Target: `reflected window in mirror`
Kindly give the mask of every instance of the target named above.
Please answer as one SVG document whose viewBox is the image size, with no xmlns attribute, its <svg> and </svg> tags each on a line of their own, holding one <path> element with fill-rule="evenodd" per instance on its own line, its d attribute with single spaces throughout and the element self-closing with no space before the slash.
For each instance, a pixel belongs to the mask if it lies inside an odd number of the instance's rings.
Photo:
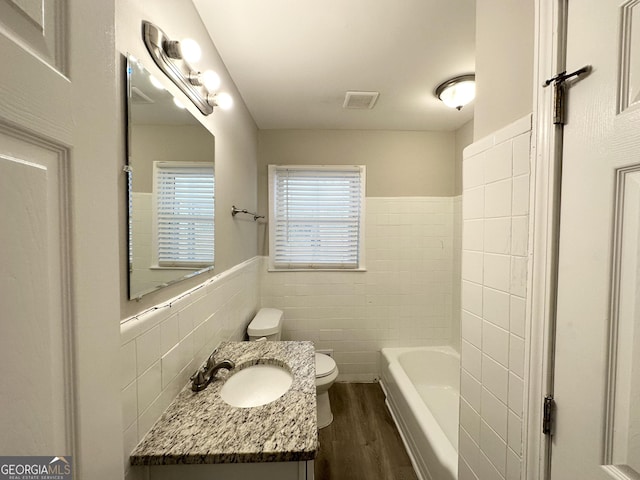
<svg viewBox="0 0 640 480">
<path fill-rule="evenodd" d="M 214 136 L 186 109 L 180 108 L 172 94 L 137 61 L 130 56 L 127 69 L 128 89 L 128 154 L 129 176 L 128 200 L 129 210 L 129 298 L 134 299 L 161 288 L 213 269 L 214 257 L 214 197 L 215 191 Z"/>
<path fill-rule="evenodd" d="M 158 267 L 205 267 L 214 263 L 214 209 L 211 200 L 214 196 L 214 170 L 213 165 L 198 163 L 176 162 L 154 162 L 153 213 L 153 230 L 154 250 Z"/>
</svg>

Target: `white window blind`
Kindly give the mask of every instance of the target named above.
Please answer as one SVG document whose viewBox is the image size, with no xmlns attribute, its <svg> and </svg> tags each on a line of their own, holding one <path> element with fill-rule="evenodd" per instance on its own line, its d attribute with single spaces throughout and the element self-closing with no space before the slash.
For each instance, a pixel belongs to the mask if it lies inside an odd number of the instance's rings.
<svg viewBox="0 0 640 480">
<path fill-rule="evenodd" d="M 214 165 L 204 163 L 163 162 L 154 162 L 155 234 L 158 266 L 195 267 L 208 266 L 214 263 Z"/>
<path fill-rule="evenodd" d="M 355 269 L 360 267 L 361 254 L 362 220 L 364 197 L 364 167 L 318 166 L 313 167 L 299 166 L 270 166 L 271 209 L 270 230 L 270 247 L 272 268 L 282 268 Z"/>
</svg>

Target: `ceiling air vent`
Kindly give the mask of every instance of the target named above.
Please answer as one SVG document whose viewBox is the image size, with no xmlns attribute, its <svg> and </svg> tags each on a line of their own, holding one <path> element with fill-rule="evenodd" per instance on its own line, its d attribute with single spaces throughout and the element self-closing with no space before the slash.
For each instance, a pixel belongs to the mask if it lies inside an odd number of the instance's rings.
<svg viewBox="0 0 640 480">
<path fill-rule="evenodd" d="M 343 105 L 343 108 L 356 109 L 372 109 L 377 101 L 380 92 L 349 91 L 347 91 Z"/>
</svg>

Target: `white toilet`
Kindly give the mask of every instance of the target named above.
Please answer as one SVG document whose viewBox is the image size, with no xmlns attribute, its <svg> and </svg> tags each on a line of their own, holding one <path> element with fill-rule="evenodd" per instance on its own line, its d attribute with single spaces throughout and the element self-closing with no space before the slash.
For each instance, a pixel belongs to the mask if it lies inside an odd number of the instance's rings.
<svg viewBox="0 0 640 480">
<path fill-rule="evenodd" d="M 329 389 L 336 379 L 339 373 L 335 361 L 330 357 L 320 353 L 315 353 L 317 407 L 318 413 L 318 428 L 323 428 L 331 424 L 333 418 L 328 393 Z M 283 319 L 283 313 L 281 310 L 272 308 L 261 308 L 249 325 L 247 331 L 250 340 L 253 341 L 265 338 L 269 341 L 276 341 L 281 340 L 281 336 Z"/>
</svg>

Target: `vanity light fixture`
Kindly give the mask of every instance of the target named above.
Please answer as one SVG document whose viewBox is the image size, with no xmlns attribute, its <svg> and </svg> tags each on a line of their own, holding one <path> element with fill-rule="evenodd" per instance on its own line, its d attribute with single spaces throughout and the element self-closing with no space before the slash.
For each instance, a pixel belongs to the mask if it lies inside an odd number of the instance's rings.
<svg viewBox="0 0 640 480">
<path fill-rule="evenodd" d="M 455 77 L 442 83 L 435 89 L 435 96 L 445 103 L 448 107 L 460 110 L 475 98 L 475 74 L 468 74 Z"/>
<path fill-rule="evenodd" d="M 211 114 L 216 106 L 224 109 L 232 107 L 233 102 L 231 95 L 224 93 L 216 93 L 221 83 L 220 77 L 210 69 L 202 73 L 193 69 L 191 64 L 199 61 L 201 57 L 201 50 L 198 44 L 192 39 L 187 39 L 180 41 L 172 40 L 158 27 L 147 21 L 143 21 L 142 26 L 144 43 L 155 63 L 194 104 L 202 114 L 207 115 Z"/>
<path fill-rule="evenodd" d="M 206 70 L 199 76 L 199 80 L 206 89 L 210 92 L 217 91 L 221 84 L 221 80 L 218 74 L 211 70 Z"/>
<path fill-rule="evenodd" d="M 164 86 L 163 85 L 157 78 L 152 75 L 149 75 L 149 80 L 152 85 L 156 88 L 160 90 L 164 90 Z"/>
<path fill-rule="evenodd" d="M 177 108 L 181 109 L 185 109 L 186 107 L 180 100 L 175 97 L 173 98 L 173 102 Z"/>
<path fill-rule="evenodd" d="M 222 92 L 209 96 L 208 100 L 212 105 L 217 106 L 224 110 L 230 109 L 233 105 L 233 99 L 228 93 Z"/>
<path fill-rule="evenodd" d="M 179 46 L 182 59 L 190 63 L 196 63 L 201 59 L 202 53 L 201 49 L 199 45 L 194 39 L 186 38 L 179 42 L 176 42 Z"/>
</svg>

